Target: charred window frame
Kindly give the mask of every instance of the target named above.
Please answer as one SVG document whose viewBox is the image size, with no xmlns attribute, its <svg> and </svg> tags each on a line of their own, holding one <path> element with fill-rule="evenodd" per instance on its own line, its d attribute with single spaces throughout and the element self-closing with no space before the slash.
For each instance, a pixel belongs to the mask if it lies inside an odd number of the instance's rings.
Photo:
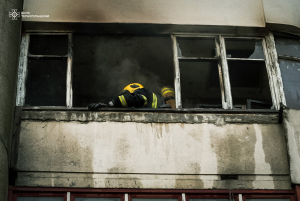
<svg viewBox="0 0 300 201">
<path fill-rule="evenodd" d="M 28 63 L 31 59 L 39 61 L 48 60 L 55 60 L 57 61 L 62 60 L 66 60 L 65 70 L 66 78 L 65 83 L 66 81 L 66 85 L 65 96 L 66 97 L 65 106 L 68 108 L 72 108 L 73 99 L 72 92 L 72 58 L 73 54 L 72 47 L 72 33 L 27 33 L 22 36 L 20 52 L 19 65 L 18 74 L 17 93 L 16 102 L 16 106 L 25 106 L 26 90 L 26 82 L 28 74 Z M 67 52 L 58 54 L 54 53 L 48 54 L 32 54 L 29 52 L 30 38 L 36 36 L 65 36 L 67 47 Z M 41 65 L 40 68 L 44 68 Z"/>
<path fill-rule="evenodd" d="M 264 37 L 245 37 L 223 36 L 220 35 L 216 36 L 194 35 L 172 35 L 173 45 L 174 62 L 175 70 L 175 82 L 174 82 L 176 98 L 176 104 L 177 108 L 182 108 L 181 89 L 181 74 L 180 61 L 186 60 L 193 61 L 213 60 L 218 62 L 219 81 L 220 83 L 221 92 L 222 108 L 225 109 L 234 109 L 232 98 L 232 91 L 230 81 L 230 77 L 228 63 L 230 61 L 239 61 L 260 62 L 264 62 L 268 77 L 271 96 L 272 102 L 272 108 L 279 110 L 281 100 L 279 94 L 280 89 L 281 85 L 278 85 L 278 80 L 276 76 L 273 72 L 272 66 L 272 62 L 270 59 L 269 52 L 273 51 L 275 47 L 268 48 L 266 38 Z M 263 59 L 231 58 L 227 58 L 226 49 L 226 44 L 225 39 L 229 38 L 233 39 L 250 40 L 261 40 L 264 57 Z M 206 38 L 215 38 L 215 43 L 216 53 L 215 57 L 184 57 L 180 55 L 179 51 L 181 51 L 178 47 L 178 39 L 183 38 Z"/>
</svg>

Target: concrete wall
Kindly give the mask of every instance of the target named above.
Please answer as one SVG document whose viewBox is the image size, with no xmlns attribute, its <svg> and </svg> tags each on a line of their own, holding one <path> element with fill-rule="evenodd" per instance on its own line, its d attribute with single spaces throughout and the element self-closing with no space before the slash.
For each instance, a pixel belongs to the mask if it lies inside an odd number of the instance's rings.
<svg viewBox="0 0 300 201">
<path fill-rule="evenodd" d="M 0 201 L 5 201 L 7 196 L 8 178 L 8 156 L 10 148 L 10 142 L 12 131 L 13 110 L 15 103 L 15 91 L 17 70 L 17 66 L 18 62 L 20 38 L 21 22 L 20 18 L 14 21 L 9 18 L 9 13 L 12 9 L 16 9 L 21 10 L 21 0 L 12 0 L 10 1 L 0 1 L 0 87 L 0 147 Z"/>
<path fill-rule="evenodd" d="M 290 165 L 291 179 L 292 183 L 296 184 L 300 184 L 300 127 L 299 122 L 300 114 L 300 110 L 292 109 L 285 109 L 284 112 L 284 124 L 285 132 L 287 140 L 288 153 L 289 157 Z"/>
<path fill-rule="evenodd" d="M 25 186 L 81 187 L 110 188 L 161 188 L 194 189 L 228 189 L 229 185 L 234 188 L 243 189 L 290 189 L 289 171 L 284 134 L 282 126 L 278 124 L 235 124 L 227 123 L 219 124 L 194 122 L 178 123 L 159 123 L 154 121 L 147 123 L 140 123 L 130 122 L 129 118 L 123 118 L 117 112 L 105 121 L 86 121 L 79 117 L 76 117 L 84 121 L 72 120 L 59 120 L 53 121 L 51 117 L 37 112 L 30 116 L 28 112 L 22 116 L 20 132 L 17 168 L 19 173 L 16 185 Z M 230 182 L 220 179 L 220 174 L 238 174 L 240 179 Z M 57 111 L 55 117 L 65 116 Z M 167 114 L 157 114 L 162 117 Z M 122 121 L 116 122 L 119 117 Z M 40 120 L 45 117 L 47 121 Z"/>
</svg>

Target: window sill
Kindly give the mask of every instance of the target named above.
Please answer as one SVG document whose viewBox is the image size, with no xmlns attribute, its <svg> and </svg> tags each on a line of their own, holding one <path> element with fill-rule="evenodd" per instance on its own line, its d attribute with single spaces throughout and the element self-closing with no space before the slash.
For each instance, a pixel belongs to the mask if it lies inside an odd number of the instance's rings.
<svg viewBox="0 0 300 201">
<path fill-rule="evenodd" d="M 231 123 L 250 124 L 258 123 L 259 124 L 278 124 L 279 118 L 279 111 L 273 110 L 257 110 L 253 109 L 245 110 L 205 109 L 159 109 L 137 108 L 102 108 L 96 111 L 92 111 L 85 108 L 48 107 L 17 107 L 17 110 L 21 111 L 21 120 L 40 121 L 67 121 L 65 122 L 75 121 L 88 123 L 89 122 L 124 122 L 147 123 L 183 123 L 192 124 L 211 123 L 220 126 Z"/>
<path fill-rule="evenodd" d="M 225 114 L 276 114 L 280 112 L 278 110 L 264 109 L 217 109 L 211 108 L 213 109 L 205 108 L 183 108 L 179 109 L 163 108 L 154 109 L 150 108 L 111 108 L 109 107 L 105 108 L 101 108 L 97 110 L 93 111 L 88 109 L 85 107 L 76 107 L 72 108 L 57 106 L 30 106 L 24 107 L 18 106 L 16 107 L 22 108 L 23 111 L 81 111 L 102 112 L 148 112 L 169 113 L 213 113 L 220 114 L 218 113 Z"/>
</svg>

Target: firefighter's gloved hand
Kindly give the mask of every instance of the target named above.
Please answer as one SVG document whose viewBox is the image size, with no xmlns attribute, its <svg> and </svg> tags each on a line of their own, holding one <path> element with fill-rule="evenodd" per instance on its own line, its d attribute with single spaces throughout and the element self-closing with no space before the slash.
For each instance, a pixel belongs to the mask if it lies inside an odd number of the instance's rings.
<svg viewBox="0 0 300 201">
<path fill-rule="evenodd" d="M 107 104 L 99 102 L 97 103 L 92 103 L 88 105 L 88 109 L 92 110 L 96 110 L 102 107 L 107 107 Z"/>
<path fill-rule="evenodd" d="M 163 104 L 163 105 L 158 106 L 161 108 L 171 108 L 171 105 L 167 104 Z"/>
</svg>

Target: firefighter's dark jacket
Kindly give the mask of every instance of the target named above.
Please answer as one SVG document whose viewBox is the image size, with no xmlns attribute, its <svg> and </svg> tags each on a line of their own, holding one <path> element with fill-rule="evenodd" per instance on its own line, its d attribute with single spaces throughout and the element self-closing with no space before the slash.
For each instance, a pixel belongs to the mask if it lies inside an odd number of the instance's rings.
<svg viewBox="0 0 300 201">
<path fill-rule="evenodd" d="M 137 89 L 131 93 L 127 90 L 123 90 L 120 94 L 119 96 L 114 99 L 113 98 L 114 107 L 134 107 L 138 108 L 143 107 L 151 108 L 155 108 L 159 107 L 161 103 L 161 99 L 159 95 L 152 92 L 144 88 L 139 88 Z"/>
</svg>

